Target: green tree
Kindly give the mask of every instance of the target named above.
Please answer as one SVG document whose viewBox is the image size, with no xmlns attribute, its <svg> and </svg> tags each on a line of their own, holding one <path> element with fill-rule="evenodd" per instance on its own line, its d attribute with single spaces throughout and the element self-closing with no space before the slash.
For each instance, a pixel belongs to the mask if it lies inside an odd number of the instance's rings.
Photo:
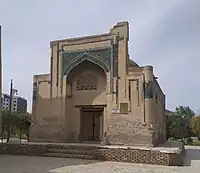
<svg viewBox="0 0 200 173">
<path fill-rule="evenodd" d="M 171 137 L 176 139 L 180 139 L 185 140 L 183 139 L 188 138 L 192 136 L 192 131 L 190 127 L 190 122 L 191 118 L 196 114 L 189 108 L 191 107 L 185 106 L 178 106 L 180 107 L 176 107 L 176 109 L 173 115 L 169 116 L 167 120 L 167 137 L 169 138 Z"/>
<path fill-rule="evenodd" d="M 29 130 L 31 122 L 31 117 L 29 113 L 28 113 L 24 115 L 21 115 L 20 118 L 20 128 L 19 126 L 20 134 L 20 139 L 21 137 L 22 134 L 26 136 L 27 139 L 29 139 Z"/>
<path fill-rule="evenodd" d="M 189 106 L 180 106 L 176 107 L 175 113 L 174 111 L 175 116 L 180 116 L 184 118 L 191 118 L 195 115 L 194 110 L 193 112 Z"/>
<path fill-rule="evenodd" d="M 167 134 L 166 135 L 167 139 L 172 138 L 174 138 L 175 135 L 175 131 L 173 127 L 172 129 L 172 125 L 176 117 L 174 115 L 174 114 L 170 116 L 168 116 L 166 123 L 166 129 L 167 133 L 166 131 Z"/>
<path fill-rule="evenodd" d="M 28 137 L 30 124 L 30 120 L 31 114 L 27 113 L 12 112 L 10 116 L 9 113 L 9 112 L 4 110 L 3 112 L 2 110 L 2 132 L 1 136 L 3 139 L 7 138 L 7 143 L 10 139 L 10 137 L 20 137 L 20 140 L 22 136 L 26 136 L 27 139 Z M 10 136 L 8 135 L 8 131 L 10 131 Z"/>
<path fill-rule="evenodd" d="M 9 121 L 9 116 L 7 115 L 9 115 L 8 111 L 2 111 L 2 118 L 1 116 L 2 120 L 1 118 L 2 122 L 2 135 L 1 133 L 2 138 L 6 138 L 7 136 L 7 134 L 9 126 L 8 127 Z"/>
<path fill-rule="evenodd" d="M 192 131 L 195 135 L 196 136 L 197 136 L 200 141 L 200 116 L 196 116 L 192 117 L 192 118 L 190 122 L 190 124 Z"/>
</svg>

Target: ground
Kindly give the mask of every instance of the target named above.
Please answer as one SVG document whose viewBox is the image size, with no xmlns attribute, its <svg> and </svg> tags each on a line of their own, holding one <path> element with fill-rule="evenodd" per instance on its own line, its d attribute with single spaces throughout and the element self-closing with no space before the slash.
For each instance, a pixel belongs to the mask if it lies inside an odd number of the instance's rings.
<svg viewBox="0 0 200 173">
<path fill-rule="evenodd" d="M 43 157 L 14 156 L 8 155 L 0 155 L 0 172 L 5 173 L 94 173 L 92 172 L 99 173 L 156 173 L 189 173 L 187 172 L 195 173 L 199 173 L 200 167 L 200 147 L 198 146 L 192 147 L 187 145 L 186 149 L 185 166 L 181 167 L 172 167 L 153 165 L 133 164 L 129 163 L 109 162 L 92 161 L 71 159 Z"/>
</svg>

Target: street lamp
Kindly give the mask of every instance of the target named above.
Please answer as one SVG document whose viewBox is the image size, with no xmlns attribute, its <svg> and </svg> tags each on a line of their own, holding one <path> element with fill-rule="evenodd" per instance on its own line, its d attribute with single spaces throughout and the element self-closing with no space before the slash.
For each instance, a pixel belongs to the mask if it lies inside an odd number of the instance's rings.
<svg viewBox="0 0 200 173">
<path fill-rule="evenodd" d="M 15 89 L 13 89 L 13 82 L 11 78 L 10 89 L 10 93 L 9 108 L 9 112 L 8 117 L 9 115 L 8 122 L 8 128 L 7 143 L 8 143 L 10 139 L 11 131 L 10 125 L 11 121 L 10 123 L 11 118 L 12 108 L 12 103 L 13 97 L 15 94 L 16 92 L 17 94 L 17 90 Z"/>
<path fill-rule="evenodd" d="M 11 78 L 10 89 L 10 94 L 9 107 L 9 112 L 8 117 L 9 115 L 8 120 L 8 125 L 7 138 L 7 144 L 9 142 L 10 138 L 10 130 L 11 132 L 10 125 L 11 115 L 12 109 L 11 111 L 12 107 L 12 91 L 13 85 L 12 80 Z"/>
</svg>

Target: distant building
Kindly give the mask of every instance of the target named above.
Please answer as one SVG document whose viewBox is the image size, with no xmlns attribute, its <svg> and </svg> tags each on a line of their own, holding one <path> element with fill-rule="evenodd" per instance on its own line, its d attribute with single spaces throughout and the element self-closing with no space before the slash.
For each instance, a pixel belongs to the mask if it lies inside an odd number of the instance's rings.
<svg viewBox="0 0 200 173">
<path fill-rule="evenodd" d="M 19 96 L 15 95 L 14 95 L 12 99 L 12 107 L 11 105 L 12 112 L 19 112 L 26 113 L 27 111 L 27 100 Z M 9 110 L 10 100 L 10 95 L 6 94 L 2 94 L 2 109 L 5 110 Z"/>
<path fill-rule="evenodd" d="M 18 97 L 17 100 L 17 111 L 20 112 L 26 113 L 27 111 L 27 100 L 21 97 Z"/>
</svg>

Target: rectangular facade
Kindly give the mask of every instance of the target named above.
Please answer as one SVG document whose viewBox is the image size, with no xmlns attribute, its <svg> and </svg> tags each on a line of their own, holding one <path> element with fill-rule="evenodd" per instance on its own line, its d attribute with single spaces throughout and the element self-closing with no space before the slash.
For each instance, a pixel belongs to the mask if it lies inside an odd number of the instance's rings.
<svg viewBox="0 0 200 173">
<path fill-rule="evenodd" d="M 34 76 L 33 87 L 33 118 L 31 127 L 30 138 L 32 141 L 71 142 L 101 142 L 109 144 L 132 145 L 154 145 L 165 141 L 165 125 L 164 123 L 165 97 L 158 83 L 155 79 L 152 66 L 147 66 L 141 67 L 130 59 L 128 52 L 129 30 L 128 22 L 120 22 L 112 28 L 109 33 L 79 38 L 52 41 L 50 45 L 51 49 L 51 59 L 50 74 L 38 75 Z"/>
</svg>

